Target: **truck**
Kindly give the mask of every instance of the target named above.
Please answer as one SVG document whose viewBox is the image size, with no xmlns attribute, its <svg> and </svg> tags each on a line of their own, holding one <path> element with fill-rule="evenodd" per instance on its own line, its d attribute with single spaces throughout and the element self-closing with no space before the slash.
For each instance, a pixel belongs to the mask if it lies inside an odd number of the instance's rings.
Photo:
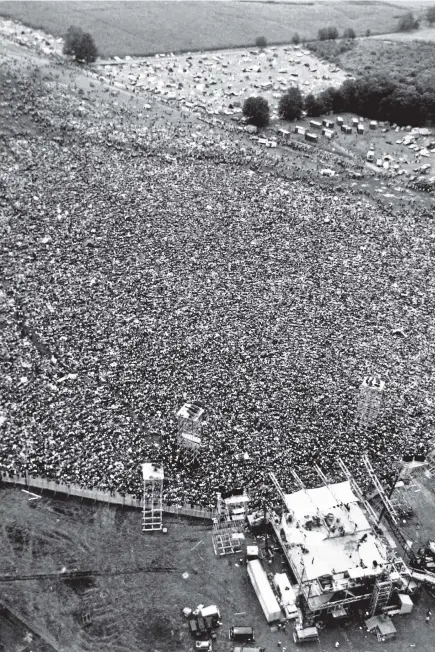
<svg viewBox="0 0 436 652">
<path fill-rule="evenodd" d="M 274 622 L 280 620 L 282 616 L 282 612 L 272 588 L 269 582 L 267 575 L 258 559 L 249 561 L 247 565 L 247 570 L 253 587 L 268 623 Z"/>
</svg>

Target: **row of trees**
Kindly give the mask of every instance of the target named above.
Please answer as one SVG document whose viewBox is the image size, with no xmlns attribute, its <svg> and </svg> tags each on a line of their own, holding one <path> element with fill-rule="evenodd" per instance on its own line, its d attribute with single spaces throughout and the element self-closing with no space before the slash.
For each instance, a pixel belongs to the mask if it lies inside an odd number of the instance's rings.
<svg viewBox="0 0 436 652">
<path fill-rule="evenodd" d="M 369 118 L 404 125 L 421 126 L 425 124 L 434 124 L 435 101 L 434 94 L 430 89 L 420 93 L 416 88 L 401 84 L 388 77 L 380 75 L 379 76 L 363 77 L 356 80 L 347 80 L 338 88 L 330 87 L 315 97 L 312 93 L 305 98 L 305 110 L 309 116 L 317 116 L 331 112 L 336 113 L 351 112 Z"/>
<path fill-rule="evenodd" d="M 304 110 L 309 117 L 317 117 L 325 114 L 351 112 L 365 117 L 402 125 L 420 126 L 434 122 L 435 104 L 434 94 L 429 90 L 421 93 L 412 87 L 402 85 L 385 76 L 363 77 L 357 80 L 348 79 L 338 88 L 330 87 L 317 95 L 309 94 L 304 99 L 299 88 L 292 87 L 279 99 L 278 115 L 289 122 L 299 119 Z M 243 105 L 243 114 L 252 124 L 263 128 L 269 124 L 270 112 L 268 103 L 263 97 L 249 97 Z"/>
<path fill-rule="evenodd" d="M 336 27 L 331 26 L 329 27 L 325 27 L 318 30 L 318 40 L 321 41 L 331 40 L 335 40 L 339 38 L 339 33 Z M 347 39 L 356 39 L 356 34 L 353 28 L 346 28 L 343 33 L 342 38 Z"/>
</svg>

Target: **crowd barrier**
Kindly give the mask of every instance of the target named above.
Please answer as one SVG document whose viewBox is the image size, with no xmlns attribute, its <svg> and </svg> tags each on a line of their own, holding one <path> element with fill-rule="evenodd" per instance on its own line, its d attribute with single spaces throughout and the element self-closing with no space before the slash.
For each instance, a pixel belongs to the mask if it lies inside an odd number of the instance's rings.
<svg viewBox="0 0 436 652">
<path fill-rule="evenodd" d="M 0 477 L 3 482 L 9 484 L 24 486 L 30 489 L 38 489 L 94 501 L 117 505 L 142 509 L 143 504 L 141 500 L 132 495 L 125 495 L 115 492 L 111 493 L 96 489 L 86 489 L 76 484 L 66 484 L 54 481 L 48 480 L 28 474 L 24 476 L 20 476 L 1 471 Z M 217 513 L 215 509 L 207 509 L 197 505 L 188 504 L 170 505 L 163 503 L 163 512 L 165 513 L 211 520 L 215 518 Z"/>
</svg>

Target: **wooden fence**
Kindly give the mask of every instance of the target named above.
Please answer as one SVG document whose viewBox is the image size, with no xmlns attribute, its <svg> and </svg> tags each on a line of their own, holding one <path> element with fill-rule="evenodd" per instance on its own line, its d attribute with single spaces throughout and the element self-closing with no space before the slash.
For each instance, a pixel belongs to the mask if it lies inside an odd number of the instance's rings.
<svg viewBox="0 0 436 652">
<path fill-rule="evenodd" d="M 24 486 L 30 489 L 35 489 L 44 490 L 69 496 L 73 496 L 98 502 L 142 509 L 142 500 L 132 495 L 125 495 L 115 492 L 111 493 L 96 489 L 87 489 L 75 484 L 66 484 L 49 480 L 27 474 L 23 476 L 14 475 L 0 470 L 0 477 L 3 482 L 9 484 Z M 178 505 L 170 505 L 163 503 L 163 513 L 187 516 L 195 518 L 211 520 L 216 517 L 216 509 L 207 509 L 197 505 L 182 504 Z"/>
</svg>

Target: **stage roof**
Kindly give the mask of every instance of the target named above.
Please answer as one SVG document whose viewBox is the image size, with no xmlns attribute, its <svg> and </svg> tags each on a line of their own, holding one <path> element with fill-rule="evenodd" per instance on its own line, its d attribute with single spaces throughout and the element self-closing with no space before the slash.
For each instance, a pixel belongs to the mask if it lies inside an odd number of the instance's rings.
<svg viewBox="0 0 436 652">
<path fill-rule="evenodd" d="M 284 496 L 292 518 L 284 513 L 281 524 L 288 544 L 288 554 L 292 557 L 295 567 L 300 570 L 305 582 L 325 576 L 337 577 L 336 581 L 340 584 L 340 575 L 347 571 L 351 577 L 359 578 L 370 575 L 380 575 L 382 566 L 386 564 L 387 552 L 386 547 L 374 533 L 348 481 L 318 488 L 298 491 Z M 324 521 L 329 514 L 329 527 Z M 336 591 L 341 586 L 335 586 Z"/>
<path fill-rule="evenodd" d="M 358 501 L 351 488 L 349 481 L 343 482 L 317 488 L 302 490 L 292 494 L 285 494 L 287 508 L 294 513 L 297 520 L 313 515 L 317 515 L 318 510 L 327 513 L 335 506 L 343 504 L 357 503 Z"/>
</svg>

